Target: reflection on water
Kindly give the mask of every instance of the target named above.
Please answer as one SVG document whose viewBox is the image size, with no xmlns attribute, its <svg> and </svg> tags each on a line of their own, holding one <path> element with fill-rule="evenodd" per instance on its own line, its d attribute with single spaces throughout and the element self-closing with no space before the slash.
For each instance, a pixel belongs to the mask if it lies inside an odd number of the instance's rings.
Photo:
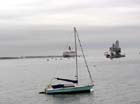
<svg viewBox="0 0 140 104">
<path fill-rule="evenodd" d="M 87 104 L 85 103 L 92 104 L 94 101 L 93 102 L 94 98 L 94 93 L 82 93 L 78 94 L 65 94 L 51 95 L 50 96 L 46 95 L 46 96 L 49 100 L 49 102 L 51 102 L 53 104 L 66 104 L 64 103 L 71 104 Z"/>
</svg>

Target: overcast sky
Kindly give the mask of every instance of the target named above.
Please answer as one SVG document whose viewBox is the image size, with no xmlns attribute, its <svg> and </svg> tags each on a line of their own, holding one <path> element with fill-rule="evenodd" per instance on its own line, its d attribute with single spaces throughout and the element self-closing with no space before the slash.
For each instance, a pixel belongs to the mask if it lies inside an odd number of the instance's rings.
<svg viewBox="0 0 140 104">
<path fill-rule="evenodd" d="M 76 26 L 80 35 L 81 39 L 86 47 L 91 49 L 100 48 L 104 48 L 108 49 L 112 43 L 116 40 L 120 41 L 122 47 L 126 48 L 127 47 L 132 47 L 139 48 L 140 41 L 139 43 L 140 35 L 140 0 L 0 0 L 0 56 L 36 55 L 46 55 L 49 51 L 53 51 L 61 55 L 64 49 L 65 51 L 70 42 L 73 42 L 73 26 Z M 60 52 L 58 53 L 58 49 Z"/>
<path fill-rule="evenodd" d="M 0 24 L 7 25 L 20 25 L 24 24 L 43 25 L 75 25 L 98 26 L 104 26 L 133 25 L 140 25 L 140 19 L 139 21 L 140 15 L 140 0 L 1 0 L 0 3 Z"/>
</svg>

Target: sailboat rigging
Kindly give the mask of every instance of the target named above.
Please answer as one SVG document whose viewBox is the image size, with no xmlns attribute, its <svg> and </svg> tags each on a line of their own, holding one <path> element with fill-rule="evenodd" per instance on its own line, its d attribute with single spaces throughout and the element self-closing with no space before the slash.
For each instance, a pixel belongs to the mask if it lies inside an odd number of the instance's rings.
<svg viewBox="0 0 140 104">
<path fill-rule="evenodd" d="M 58 84 L 54 85 L 50 84 L 46 89 L 45 87 L 45 93 L 48 94 L 60 94 L 67 93 L 65 94 L 70 93 L 75 93 L 88 92 L 92 91 L 92 90 L 94 86 L 92 77 L 87 63 L 86 58 L 84 54 L 84 53 L 81 42 L 79 38 L 78 32 L 77 31 L 75 27 L 74 26 L 74 30 L 75 46 L 75 51 L 76 55 L 75 60 L 76 70 L 76 74 L 75 78 L 76 76 L 75 80 L 62 78 L 55 78 L 55 79 L 68 82 L 70 82 L 73 84 Z M 87 85 L 79 85 L 79 81 L 78 74 L 79 73 L 78 70 L 78 65 L 77 50 L 77 42 L 78 40 L 81 49 L 84 60 L 89 76 L 91 83 Z"/>
</svg>

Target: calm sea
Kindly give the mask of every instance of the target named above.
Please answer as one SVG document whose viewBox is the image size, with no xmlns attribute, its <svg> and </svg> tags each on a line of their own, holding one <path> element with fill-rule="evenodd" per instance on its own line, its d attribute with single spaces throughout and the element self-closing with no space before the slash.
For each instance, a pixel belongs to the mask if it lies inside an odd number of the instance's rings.
<svg viewBox="0 0 140 104">
<path fill-rule="evenodd" d="M 95 85 L 93 93 L 89 93 L 65 95 L 50 95 L 38 94 L 38 92 L 43 91 L 45 87 L 49 84 L 51 79 L 55 77 L 74 78 L 75 72 L 75 60 L 72 58 L 68 59 L 60 58 L 38 59 L 29 59 L 7 60 L 0 60 L 0 104 L 140 104 L 140 55 L 138 54 L 138 50 L 125 50 L 126 58 L 115 59 L 111 60 L 104 57 L 104 50 L 93 50 L 86 53 L 87 59 L 89 64 L 90 70 L 94 80 Z M 89 77 L 81 56 L 79 59 L 79 76 L 81 84 L 89 83 Z"/>
</svg>

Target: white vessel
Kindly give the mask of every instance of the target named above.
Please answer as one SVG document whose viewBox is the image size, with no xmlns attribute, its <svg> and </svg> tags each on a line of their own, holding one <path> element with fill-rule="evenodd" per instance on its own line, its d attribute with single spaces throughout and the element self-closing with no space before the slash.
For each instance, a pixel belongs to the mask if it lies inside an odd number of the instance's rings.
<svg viewBox="0 0 140 104">
<path fill-rule="evenodd" d="M 63 53 L 63 57 L 75 57 L 76 56 L 76 52 L 70 49 L 72 48 L 69 46 L 68 50 L 64 52 Z"/>
</svg>

